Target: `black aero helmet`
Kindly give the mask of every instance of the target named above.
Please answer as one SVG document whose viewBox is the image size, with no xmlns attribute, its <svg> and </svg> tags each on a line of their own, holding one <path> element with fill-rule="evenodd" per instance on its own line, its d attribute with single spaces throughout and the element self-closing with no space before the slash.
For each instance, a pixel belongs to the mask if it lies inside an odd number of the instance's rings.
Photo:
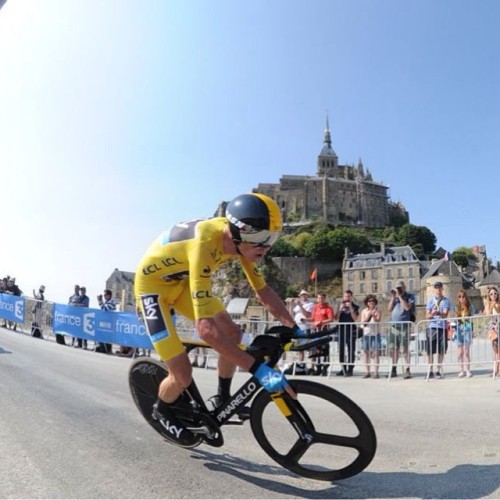
<svg viewBox="0 0 500 500">
<path fill-rule="evenodd" d="M 239 195 L 229 203 L 226 209 L 226 215 L 233 239 L 237 243 L 245 242 L 260 246 L 271 246 L 278 238 L 282 229 L 282 217 L 278 206 L 273 199 L 265 195 L 256 193 Z"/>
</svg>

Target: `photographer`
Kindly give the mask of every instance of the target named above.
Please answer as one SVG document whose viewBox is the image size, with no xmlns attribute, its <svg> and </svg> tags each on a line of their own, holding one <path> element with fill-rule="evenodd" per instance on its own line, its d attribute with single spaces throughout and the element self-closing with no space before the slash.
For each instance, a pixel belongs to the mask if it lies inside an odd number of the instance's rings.
<svg viewBox="0 0 500 500">
<path fill-rule="evenodd" d="M 405 282 L 400 281 L 397 287 L 391 291 L 391 298 L 388 305 L 388 310 L 391 314 L 391 328 L 388 341 L 388 345 L 392 359 L 392 367 L 390 377 L 397 377 L 397 367 L 400 351 L 402 351 L 406 365 L 404 373 L 404 379 L 411 379 L 409 350 L 410 332 L 410 323 L 415 321 L 415 297 L 411 294 L 406 292 Z"/>
<path fill-rule="evenodd" d="M 112 312 L 116 311 L 117 304 L 112 297 L 112 291 L 108 289 L 104 289 L 104 295 L 98 295 L 97 299 L 100 309 L 104 311 Z M 107 354 L 112 354 L 112 344 L 106 343 L 98 342 L 96 346 L 95 351 Z"/>
<path fill-rule="evenodd" d="M 355 356 L 355 351 L 357 336 L 357 328 L 354 323 L 358 321 L 359 313 L 359 306 L 353 302 L 353 296 L 352 291 L 346 290 L 343 295 L 343 299 L 340 305 L 337 315 L 339 325 L 338 336 L 338 342 L 340 370 L 336 375 L 349 377 L 353 375 Z M 348 363 L 349 364 L 345 365 L 345 351 L 347 347 Z"/>
<path fill-rule="evenodd" d="M 365 297 L 364 302 L 366 307 L 362 310 L 360 320 L 363 326 L 362 348 L 364 352 L 365 364 L 365 374 L 363 378 L 371 378 L 370 368 L 371 360 L 373 360 L 373 378 L 379 379 L 379 352 L 381 348 L 381 339 L 379 331 L 379 323 L 381 319 L 381 314 L 377 307 L 378 301 L 375 295 L 370 294 Z"/>
</svg>

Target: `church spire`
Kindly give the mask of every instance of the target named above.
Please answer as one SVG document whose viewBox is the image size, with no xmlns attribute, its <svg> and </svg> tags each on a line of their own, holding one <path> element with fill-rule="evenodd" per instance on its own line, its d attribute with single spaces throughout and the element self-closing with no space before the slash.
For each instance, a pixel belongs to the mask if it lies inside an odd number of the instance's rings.
<svg viewBox="0 0 500 500">
<path fill-rule="evenodd" d="M 332 147 L 330 130 L 329 125 L 329 120 L 328 111 L 327 109 L 326 118 L 326 127 L 324 130 L 324 136 L 323 147 L 318 157 L 317 168 L 317 176 L 327 176 L 336 177 L 336 170 L 338 166 L 338 158 L 335 152 Z"/>
<path fill-rule="evenodd" d="M 326 148 L 331 149 L 331 136 L 329 126 L 329 120 L 328 111 L 327 109 L 326 116 L 326 127 L 324 131 L 324 142 Z"/>
</svg>

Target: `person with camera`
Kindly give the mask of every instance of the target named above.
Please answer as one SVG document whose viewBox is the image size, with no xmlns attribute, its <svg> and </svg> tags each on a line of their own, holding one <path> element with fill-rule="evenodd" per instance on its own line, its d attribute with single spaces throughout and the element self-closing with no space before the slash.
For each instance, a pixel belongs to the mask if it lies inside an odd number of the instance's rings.
<svg viewBox="0 0 500 500">
<path fill-rule="evenodd" d="M 381 314 L 378 308 L 378 301 L 375 295 L 371 294 L 365 297 L 364 301 L 365 307 L 362 311 L 360 320 L 363 326 L 362 348 L 364 352 L 365 364 L 365 374 L 362 378 L 368 378 L 372 377 L 370 369 L 371 361 L 373 358 L 373 378 L 379 379 L 379 354 L 381 347 L 381 337 L 379 331 L 379 323 L 381 319 Z"/>
<path fill-rule="evenodd" d="M 429 300 L 426 306 L 426 317 L 429 321 L 426 333 L 427 339 L 427 351 L 429 367 L 429 378 L 444 378 L 442 371 L 442 363 L 448 347 L 448 339 L 446 333 L 446 321 L 451 307 L 450 300 L 444 296 L 443 289 L 443 283 L 438 281 L 434 283 L 434 297 Z M 435 374 L 433 372 L 433 358 L 437 352 L 437 370 Z"/>
<path fill-rule="evenodd" d="M 388 306 L 388 310 L 391 314 L 391 327 L 388 342 L 388 346 L 392 360 L 392 367 L 390 377 L 397 377 L 397 368 L 400 352 L 402 353 L 405 361 L 404 379 L 411 379 L 409 346 L 410 338 L 410 323 L 415 321 L 415 298 L 413 294 L 408 293 L 404 282 L 400 281 L 397 287 L 391 290 L 391 297 Z"/>
<path fill-rule="evenodd" d="M 310 300 L 309 293 L 304 289 L 302 289 L 299 294 L 298 298 L 293 299 L 292 306 L 293 307 L 292 311 L 295 324 L 303 331 L 311 329 L 312 310 L 314 306 L 314 302 Z M 295 373 L 291 367 L 289 373 L 301 374 L 305 374 L 308 372 L 305 360 L 305 352 L 300 350 L 297 354 L 295 369 Z"/>
<path fill-rule="evenodd" d="M 337 316 L 339 325 L 338 332 L 338 342 L 340 371 L 335 375 L 349 377 L 353 375 L 354 364 L 355 360 L 355 351 L 357 336 L 357 328 L 355 324 L 359 317 L 359 306 L 353 302 L 353 294 L 351 290 L 346 290 L 343 295 L 343 298 L 336 316 Z M 347 348 L 347 366 L 345 363 L 345 352 Z"/>
<path fill-rule="evenodd" d="M 112 312 L 116 311 L 117 306 L 115 301 L 112 297 L 112 291 L 106 288 L 103 293 L 97 296 L 97 299 L 100 309 L 104 311 Z M 107 354 L 112 354 L 112 344 L 108 343 L 98 342 L 94 351 Z"/>
</svg>

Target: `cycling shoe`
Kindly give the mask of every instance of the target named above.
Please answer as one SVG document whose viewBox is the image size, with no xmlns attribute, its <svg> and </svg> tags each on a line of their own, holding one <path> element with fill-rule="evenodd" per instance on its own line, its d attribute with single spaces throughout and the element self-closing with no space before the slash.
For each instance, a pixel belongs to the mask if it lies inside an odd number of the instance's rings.
<svg viewBox="0 0 500 500">
<path fill-rule="evenodd" d="M 169 441 L 181 447 L 189 448 L 199 444 L 200 438 L 185 428 L 175 416 L 175 411 L 168 408 L 168 405 L 161 405 L 161 411 L 158 409 L 158 402 L 153 405 L 152 417 L 162 428 L 162 435 Z"/>
</svg>

